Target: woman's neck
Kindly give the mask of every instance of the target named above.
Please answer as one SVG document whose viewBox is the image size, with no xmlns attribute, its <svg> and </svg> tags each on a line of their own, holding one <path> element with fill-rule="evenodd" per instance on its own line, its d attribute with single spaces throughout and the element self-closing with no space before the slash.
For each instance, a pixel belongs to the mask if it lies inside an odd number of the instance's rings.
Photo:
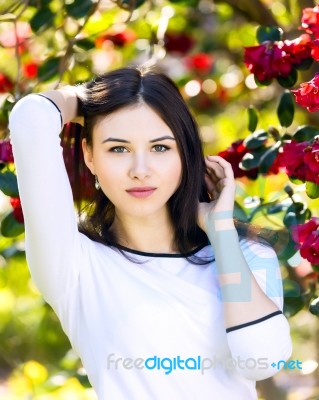
<svg viewBox="0 0 319 400">
<path fill-rule="evenodd" d="M 116 236 L 118 244 L 137 251 L 155 253 L 178 253 L 178 249 L 175 248 L 174 239 L 174 229 L 168 215 L 161 218 L 152 217 L 136 218 L 129 216 L 120 216 L 116 214 L 111 230 Z"/>
</svg>

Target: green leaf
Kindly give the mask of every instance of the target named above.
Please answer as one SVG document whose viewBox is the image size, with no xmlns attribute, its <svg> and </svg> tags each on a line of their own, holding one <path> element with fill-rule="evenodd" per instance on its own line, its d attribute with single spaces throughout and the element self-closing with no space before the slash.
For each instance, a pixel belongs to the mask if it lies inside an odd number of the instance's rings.
<svg viewBox="0 0 319 400">
<path fill-rule="evenodd" d="M 319 185 L 313 182 L 307 181 L 306 182 L 306 192 L 308 197 L 312 199 L 316 199 L 319 198 Z"/>
<path fill-rule="evenodd" d="M 280 260 L 286 260 L 292 257 L 297 251 L 296 244 L 292 239 L 291 234 L 288 229 L 284 228 L 283 229 L 277 230 L 272 229 L 273 233 L 274 232 L 271 236 L 271 243 L 277 255 Z"/>
<path fill-rule="evenodd" d="M 243 143 L 246 148 L 251 149 L 256 149 L 260 147 L 267 141 L 268 137 L 268 132 L 264 131 L 266 130 L 259 129 L 261 130 L 256 131 L 248 136 L 249 137 L 246 137 Z"/>
<path fill-rule="evenodd" d="M 95 43 L 89 39 L 85 38 L 80 40 L 79 40 L 74 44 L 78 47 L 85 50 L 90 50 L 94 48 L 95 48 Z"/>
<path fill-rule="evenodd" d="M 284 299 L 284 314 L 287 318 L 291 317 L 299 312 L 305 305 L 305 298 L 301 294 L 301 289 L 297 282 L 287 279 L 283 279 Z"/>
<path fill-rule="evenodd" d="M 312 140 L 315 136 L 319 135 L 319 128 L 308 125 L 304 125 L 299 127 L 298 127 L 294 134 L 293 133 L 292 139 L 293 139 L 299 142 L 308 141 Z"/>
<path fill-rule="evenodd" d="M 33 32 L 38 33 L 36 32 L 42 31 L 52 26 L 55 16 L 55 15 L 49 8 L 45 7 L 46 8 L 41 8 L 32 18 L 30 21 L 31 29 L 32 27 Z"/>
<path fill-rule="evenodd" d="M 12 197 L 18 197 L 19 195 L 16 175 L 12 172 L 10 171 L 6 171 L 2 173 L 0 173 L 0 190 L 6 195 Z"/>
<path fill-rule="evenodd" d="M 48 59 L 39 67 L 38 73 L 39 79 L 42 81 L 46 81 L 58 74 L 59 69 L 59 65 L 61 58 L 59 57 L 52 57 Z"/>
<path fill-rule="evenodd" d="M 234 207 L 234 211 L 233 216 L 239 220 L 244 222 L 248 222 L 248 217 L 245 211 L 244 210 L 236 200 Z"/>
<path fill-rule="evenodd" d="M 254 132 L 256 129 L 258 122 L 258 116 L 256 108 L 253 106 L 249 106 L 247 112 L 248 110 L 248 129 L 250 132 Z"/>
<path fill-rule="evenodd" d="M 254 75 L 254 79 L 257 86 L 261 87 L 264 86 L 268 86 L 272 83 L 272 79 L 265 80 L 261 81 L 255 76 L 257 75 Z"/>
<path fill-rule="evenodd" d="M 290 73 L 287 77 L 278 76 L 277 78 L 277 82 L 283 87 L 288 89 L 292 87 L 296 84 L 298 78 L 298 74 L 296 69 L 294 68 L 293 67 Z"/>
<path fill-rule="evenodd" d="M 25 229 L 24 228 L 24 224 L 19 223 L 15 218 L 12 211 L 8 214 L 7 214 L 1 222 L 1 230 L 0 228 L 1 234 L 5 237 L 15 237 L 23 233 Z"/>
<path fill-rule="evenodd" d="M 281 212 L 285 209 L 286 206 L 284 204 L 280 203 L 278 204 L 276 204 L 269 207 L 267 211 L 267 214 L 275 214 Z"/>
<path fill-rule="evenodd" d="M 11 111 L 15 103 L 12 101 L 14 101 L 11 96 L 12 95 L 7 95 L 9 96 L 5 99 L 0 108 L 0 127 L 3 126 L 7 126 L 8 124 L 9 114 Z"/>
<path fill-rule="evenodd" d="M 241 161 L 239 165 L 243 170 L 250 170 L 254 168 L 258 167 L 260 160 L 261 155 L 264 154 L 266 148 L 263 146 L 245 154 Z"/>
<path fill-rule="evenodd" d="M 312 301 L 309 306 L 309 311 L 314 315 L 319 316 L 319 297 L 313 300 Z"/>
<path fill-rule="evenodd" d="M 303 181 L 298 178 L 292 176 L 288 176 L 289 180 L 293 183 L 297 185 L 304 184 L 304 181 Z"/>
<path fill-rule="evenodd" d="M 118 6 L 126 10 L 131 10 L 134 6 L 134 9 L 136 9 L 141 6 L 141 5 L 145 3 L 145 0 L 118 0 L 117 3 Z"/>
<path fill-rule="evenodd" d="M 30 0 L 29 6 L 30 4 L 30 6 L 39 7 L 39 1 L 41 5 L 41 6 L 45 6 L 50 4 L 53 1 L 51 0 Z"/>
<path fill-rule="evenodd" d="M 273 41 L 271 42 L 279 41 L 282 39 L 283 31 L 282 29 L 276 26 L 260 26 L 257 30 L 256 35 L 258 42 L 261 44 L 266 41 Z"/>
<path fill-rule="evenodd" d="M 74 0 L 73 3 L 65 5 L 66 9 L 68 15 L 76 19 L 82 18 L 87 16 L 91 9 L 93 5 L 93 1 L 91 0 Z"/>
<path fill-rule="evenodd" d="M 277 156 L 279 149 L 281 145 L 281 141 L 277 141 L 274 145 L 267 149 L 267 151 L 261 156 L 259 165 L 259 169 L 260 173 L 265 174 L 268 172 L 270 168 L 273 164 Z"/>
<path fill-rule="evenodd" d="M 313 58 L 310 57 L 310 58 L 305 59 L 300 62 L 302 63 L 296 64 L 294 66 L 295 68 L 299 70 L 307 70 L 312 66 L 313 62 Z"/>
<path fill-rule="evenodd" d="M 172 3 L 174 3 L 181 4 L 187 6 L 197 6 L 198 2 L 198 0 L 168 0 Z"/>
<path fill-rule="evenodd" d="M 291 228 L 291 226 L 305 223 L 306 220 L 310 218 L 311 214 L 311 212 L 306 206 L 305 208 L 305 204 L 300 202 L 295 202 L 297 203 L 292 203 L 288 208 L 284 217 L 283 222 L 287 228 Z"/>
<path fill-rule="evenodd" d="M 295 111 L 293 97 L 291 93 L 291 92 L 286 90 L 282 95 L 277 109 L 277 114 L 280 124 L 284 127 L 288 127 L 292 124 L 294 116 L 294 109 Z"/>
</svg>

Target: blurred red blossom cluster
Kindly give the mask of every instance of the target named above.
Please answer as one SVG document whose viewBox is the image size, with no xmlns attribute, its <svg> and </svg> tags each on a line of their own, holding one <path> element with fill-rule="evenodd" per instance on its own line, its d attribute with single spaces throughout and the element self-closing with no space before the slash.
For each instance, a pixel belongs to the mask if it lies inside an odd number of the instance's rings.
<svg viewBox="0 0 319 400">
<path fill-rule="evenodd" d="M 95 44 L 96 48 L 102 48 L 104 43 L 106 42 L 110 42 L 117 46 L 121 48 L 128 44 L 132 43 L 133 42 L 137 39 L 137 36 L 134 31 L 127 29 L 124 30 L 119 32 L 110 32 L 103 35 L 95 39 Z"/>
<path fill-rule="evenodd" d="M 317 72 L 314 77 L 309 81 L 301 84 L 299 88 L 291 91 L 295 94 L 296 102 L 303 107 L 308 109 L 308 111 L 313 112 L 319 110 L 319 98 L 318 94 L 319 88 L 319 75 Z M 305 30 L 308 34 L 314 35 L 314 40 L 310 40 L 308 44 L 311 49 L 311 56 L 315 61 L 319 61 L 319 6 L 315 6 L 314 8 L 305 8 L 303 11 L 300 30 L 301 29 Z"/>
<path fill-rule="evenodd" d="M 237 178 L 246 177 L 253 180 L 257 178 L 259 173 L 258 167 L 246 170 L 241 168 L 240 164 L 243 158 L 246 154 L 252 151 L 246 147 L 244 143 L 244 139 L 239 139 L 231 144 L 227 149 L 218 153 L 218 155 L 222 157 L 230 163 L 234 172 L 234 177 Z M 281 171 L 285 171 L 285 161 L 281 152 L 278 152 L 277 156 L 271 166 L 267 171 L 267 175 L 277 174 Z"/>
<path fill-rule="evenodd" d="M 13 24 L 8 24 L 5 28 L 0 31 L 0 44 L 2 47 L 7 49 L 14 55 L 16 51 L 16 46 L 21 59 L 21 70 L 22 76 L 26 79 L 35 79 L 38 75 L 38 69 L 39 61 L 33 59 L 33 57 L 29 41 L 32 35 L 32 31 L 29 23 L 24 21 L 17 21 L 15 29 Z M 0 71 L 0 93 L 4 93 L 12 91 L 14 87 L 12 80 L 8 74 Z"/>
<path fill-rule="evenodd" d="M 319 90 L 319 73 L 316 73 L 313 79 L 308 82 L 302 83 L 298 89 L 292 90 L 295 96 L 296 102 L 309 111 L 312 112 L 319 110 L 319 98 L 318 94 Z"/>
<path fill-rule="evenodd" d="M 245 170 L 241 169 L 239 165 L 244 155 L 250 151 L 243 145 L 244 139 L 239 139 L 231 144 L 227 149 L 218 153 L 218 155 L 222 157 L 229 162 L 232 166 L 235 178 L 239 178 L 245 176 L 251 179 L 256 179 L 258 175 L 258 167 L 250 170 Z"/>
<path fill-rule="evenodd" d="M 297 245 L 300 250 L 300 255 L 314 265 L 319 265 L 319 218 L 313 216 L 309 221 L 304 224 L 296 225 L 293 229 L 292 236 Z"/>
<path fill-rule="evenodd" d="M 244 48 L 244 60 L 245 64 L 251 73 L 253 73 L 260 82 L 265 82 L 278 77 L 287 78 L 295 68 L 300 69 L 304 69 L 312 60 L 319 61 L 319 6 L 303 9 L 300 29 L 306 32 L 296 39 L 290 40 L 264 40 L 258 45 Z"/>
<path fill-rule="evenodd" d="M 0 140 L 0 162 L 5 163 L 13 163 L 14 161 L 13 157 L 12 148 L 10 140 L 6 139 L 4 140 Z"/>
<path fill-rule="evenodd" d="M 311 144 L 309 141 L 297 142 L 293 140 L 283 146 L 283 153 L 286 170 L 287 175 L 292 178 L 296 178 L 304 182 L 306 181 L 313 182 L 319 185 L 319 137 L 316 137 Z"/>
<path fill-rule="evenodd" d="M 319 7 L 318 5 L 313 8 L 307 8 L 303 9 L 303 13 L 301 21 L 301 25 L 300 29 L 302 29 L 306 31 L 306 32 L 314 35 L 317 40 L 319 37 Z"/>
<path fill-rule="evenodd" d="M 166 51 L 170 53 L 175 53 L 183 55 L 187 54 L 193 47 L 195 43 L 194 39 L 189 35 L 185 33 L 177 32 L 166 32 L 164 40 L 165 44 Z"/>
<path fill-rule="evenodd" d="M 244 53 L 244 62 L 250 72 L 254 74 L 260 82 L 270 80 L 279 76 L 286 77 L 291 73 L 293 66 L 298 66 L 305 60 L 309 59 L 312 55 L 312 42 L 311 38 L 308 34 L 304 34 L 295 40 L 275 41 L 277 42 L 267 41 L 257 46 L 246 47 Z"/>
<path fill-rule="evenodd" d="M 13 88 L 14 87 L 13 83 L 10 78 L 6 75 L 0 72 L 0 93 L 5 93 L 10 92 Z"/>
<path fill-rule="evenodd" d="M 189 69 L 199 73 L 206 74 L 207 74 L 212 71 L 213 63 L 213 58 L 210 54 L 204 53 L 197 53 L 186 57 L 186 64 Z"/>
<path fill-rule="evenodd" d="M 10 199 L 10 203 L 13 209 L 13 215 L 17 222 L 22 223 L 20 224 L 24 223 L 24 219 L 21 205 L 20 198 L 18 197 L 11 197 Z"/>
</svg>

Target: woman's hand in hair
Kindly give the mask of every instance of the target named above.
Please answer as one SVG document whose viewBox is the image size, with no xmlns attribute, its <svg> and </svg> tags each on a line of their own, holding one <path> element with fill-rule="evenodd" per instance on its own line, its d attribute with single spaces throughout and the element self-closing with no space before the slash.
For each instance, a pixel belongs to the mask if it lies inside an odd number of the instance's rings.
<svg viewBox="0 0 319 400">
<path fill-rule="evenodd" d="M 231 164 L 219 156 L 206 156 L 205 161 L 206 167 L 205 180 L 211 200 L 210 202 L 203 202 L 199 204 L 198 213 L 198 226 L 208 234 L 208 220 L 220 220 L 220 223 L 226 223 L 225 228 L 232 226 L 233 222 L 232 217 L 234 207 L 236 186 L 234 175 Z"/>
<path fill-rule="evenodd" d="M 55 90 L 50 90 L 40 93 L 50 99 L 55 103 L 60 110 L 62 114 L 63 124 L 70 122 L 75 122 L 84 125 L 83 117 L 79 114 L 81 114 L 81 108 L 80 106 L 82 101 L 85 97 L 85 85 L 78 85 L 74 86 L 64 86 L 59 89 Z"/>
</svg>

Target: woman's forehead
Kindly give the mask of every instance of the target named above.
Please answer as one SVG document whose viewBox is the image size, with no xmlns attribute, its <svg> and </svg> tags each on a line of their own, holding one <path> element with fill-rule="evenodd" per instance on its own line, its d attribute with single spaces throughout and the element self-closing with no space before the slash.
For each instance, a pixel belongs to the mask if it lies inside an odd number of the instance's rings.
<svg viewBox="0 0 319 400">
<path fill-rule="evenodd" d="M 124 108 L 106 116 L 102 116 L 97 121 L 93 129 L 94 135 L 99 137 L 104 136 L 109 134 L 113 137 L 119 135 L 131 136 L 132 138 L 137 137 L 146 136 L 150 137 L 160 135 L 160 136 L 169 135 L 174 136 L 173 133 L 169 127 L 157 113 L 150 107 L 144 104 L 140 104 Z"/>
</svg>

